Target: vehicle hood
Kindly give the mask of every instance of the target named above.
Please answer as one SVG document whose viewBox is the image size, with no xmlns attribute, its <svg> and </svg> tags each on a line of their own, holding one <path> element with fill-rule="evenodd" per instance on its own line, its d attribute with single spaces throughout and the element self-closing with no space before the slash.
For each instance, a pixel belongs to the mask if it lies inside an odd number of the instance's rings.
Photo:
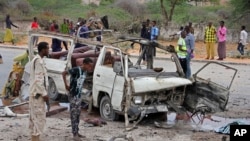
<svg viewBox="0 0 250 141">
<path fill-rule="evenodd" d="M 142 77 L 140 78 L 132 78 L 132 84 L 134 93 L 142 93 L 146 92 L 155 91 L 171 89 L 175 87 L 183 86 L 192 84 L 192 80 L 191 82 L 189 79 L 177 77 L 164 78 L 148 77 Z"/>
</svg>

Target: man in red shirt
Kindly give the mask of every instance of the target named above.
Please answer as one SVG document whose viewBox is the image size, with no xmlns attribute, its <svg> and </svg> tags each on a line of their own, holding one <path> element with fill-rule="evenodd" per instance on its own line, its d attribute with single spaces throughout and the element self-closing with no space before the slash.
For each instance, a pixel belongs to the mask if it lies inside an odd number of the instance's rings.
<svg viewBox="0 0 250 141">
<path fill-rule="evenodd" d="M 48 29 L 52 32 L 56 31 L 55 30 L 55 27 L 53 26 L 57 23 L 56 22 L 54 19 L 51 25 L 50 24 L 50 29 Z"/>
<path fill-rule="evenodd" d="M 39 25 L 37 21 L 37 17 L 34 17 L 33 21 L 31 25 L 31 28 L 33 31 L 37 31 L 39 29 Z M 34 36 L 33 39 L 33 45 L 36 45 L 38 41 L 38 37 L 36 36 Z"/>
</svg>

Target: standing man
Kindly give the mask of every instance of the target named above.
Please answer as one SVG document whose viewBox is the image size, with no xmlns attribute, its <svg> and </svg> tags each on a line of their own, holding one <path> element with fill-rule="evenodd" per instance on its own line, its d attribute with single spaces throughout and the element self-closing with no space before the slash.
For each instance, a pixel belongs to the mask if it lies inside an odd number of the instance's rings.
<svg viewBox="0 0 250 141">
<path fill-rule="evenodd" d="M 206 51 L 207 55 L 206 59 L 210 59 L 213 60 L 214 58 L 214 45 L 216 41 L 216 30 L 214 26 L 213 27 L 212 22 L 209 22 L 207 27 L 205 29 L 204 43 L 206 43 Z"/>
<path fill-rule="evenodd" d="M 247 43 L 247 38 L 248 34 L 245 29 L 245 26 L 242 26 L 241 29 L 240 36 L 240 40 L 238 44 L 238 49 L 237 47 L 238 51 L 242 54 L 240 55 L 244 55 L 244 48 Z"/>
<path fill-rule="evenodd" d="M 12 42 L 13 46 L 15 44 L 14 41 L 14 39 L 13 34 L 11 30 L 11 26 L 13 26 L 17 28 L 19 28 L 19 27 L 13 24 L 10 18 L 10 15 L 7 15 L 5 20 L 6 24 L 6 30 L 3 42 Z"/>
<path fill-rule="evenodd" d="M 188 78 L 188 80 L 191 76 L 191 69 L 190 62 L 193 57 L 193 53 L 195 46 L 195 40 L 194 36 L 191 32 L 189 27 L 187 27 L 185 28 L 187 35 L 185 39 L 185 41 L 187 49 L 187 55 L 186 59 L 187 65 L 186 78 Z"/>
<path fill-rule="evenodd" d="M 34 31 L 36 31 L 40 28 L 38 22 L 37 21 L 37 17 L 34 17 L 33 22 L 31 24 L 31 29 Z M 38 41 L 38 37 L 36 36 L 34 36 L 33 39 L 33 45 L 36 45 Z"/>
<path fill-rule="evenodd" d="M 157 26 L 156 25 L 156 21 L 152 21 L 151 34 L 151 41 L 156 41 L 158 38 L 159 34 L 159 30 Z M 153 51 L 153 55 L 156 56 L 156 49 L 154 46 Z"/>
<path fill-rule="evenodd" d="M 147 26 L 146 23 L 147 22 L 143 22 L 142 24 L 141 35 L 140 34 L 141 38 L 148 39 L 149 34 L 148 36 L 148 30 L 146 26 Z M 145 65 L 146 63 L 146 50 L 143 54 L 142 59 L 143 59 L 143 63 L 141 64 Z M 145 45 L 141 45 L 141 47 L 140 51 L 143 52 L 145 47 Z"/>
<path fill-rule="evenodd" d="M 220 21 L 220 27 L 218 29 L 217 35 L 219 42 L 218 41 L 218 46 L 217 50 L 219 58 L 216 60 L 224 60 L 222 59 L 226 58 L 226 37 L 227 29 L 224 25 L 224 21 Z"/>
<path fill-rule="evenodd" d="M 54 24 L 55 26 L 56 24 L 56 20 L 53 20 L 49 28 L 49 31 L 54 32 L 55 30 Z"/>
<path fill-rule="evenodd" d="M 33 59 L 31 62 L 30 78 L 30 82 L 29 93 L 30 91 L 29 100 L 29 114 L 30 112 L 29 121 L 29 127 L 31 131 L 32 139 L 32 141 L 39 141 L 39 138 L 43 131 L 46 123 L 46 117 L 45 104 L 48 100 L 47 92 L 48 84 L 48 78 L 47 71 L 45 67 L 45 64 L 43 60 L 43 57 L 48 56 L 49 50 L 49 46 L 47 42 L 40 42 L 38 45 L 38 53 Z"/>
<path fill-rule="evenodd" d="M 67 23 L 67 20 L 65 19 L 63 19 L 63 23 L 62 23 L 60 28 L 60 32 L 64 34 L 69 34 L 69 27 Z"/>
<path fill-rule="evenodd" d="M 80 27 L 79 27 L 77 36 L 81 38 L 87 38 L 85 39 L 89 38 L 89 33 L 85 33 L 89 31 L 89 27 L 88 29 L 89 23 L 85 22 L 87 21 L 85 20 L 80 23 Z"/>
<path fill-rule="evenodd" d="M 66 19 L 63 19 L 63 23 L 61 25 L 60 29 L 60 33 L 67 34 L 69 34 L 70 33 L 68 24 Z M 68 50 L 68 46 L 66 41 L 63 41 L 63 44 L 66 50 Z"/>
<path fill-rule="evenodd" d="M 194 35 L 194 28 L 192 26 L 192 22 L 189 22 L 188 28 L 189 26 L 190 33 Z"/>
<path fill-rule="evenodd" d="M 83 65 L 80 67 L 76 67 L 62 73 L 63 78 L 66 90 L 70 91 L 69 92 L 69 96 L 70 108 L 70 114 L 72 130 L 74 140 L 78 141 L 79 139 L 80 138 L 85 136 L 80 135 L 79 132 L 79 127 L 81 108 L 82 97 L 81 93 L 82 87 L 88 71 L 91 71 L 93 66 L 92 63 L 93 63 L 91 59 L 89 58 L 85 58 L 83 61 Z M 66 77 L 69 73 L 71 76 L 70 80 L 70 84 L 69 86 L 66 80 Z"/>
<path fill-rule="evenodd" d="M 148 20 L 147 18 L 146 23 L 147 35 L 147 39 L 150 40 L 151 40 L 151 26 L 149 18 Z"/>
<path fill-rule="evenodd" d="M 177 35 L 179 39 L 181 37 L 181 33 L 184 29 L 183 26 L 181 26 L 178 32 L 175 33 L 171 35 L 169 35 L 169 37 L 173 37 Z"/>
<path fill-rule="evenodd" d="M 52 45 L 51 43 L 52 48 L 52 52 L 60 52 L 62 49 L 61 44 L 61 40 L 54 38 L 52 38 Z M 55 32 L 59 32 L 59 27 L 56 23 L 54 26 L 54 30 Z"/>
<path fill-rule="evenodd" d="M 177 55 L 179 59 L 181 65 L 184 73 L 186 76 L 187 72 L 187 49 L 185 40 L 186 36 L 186 31 L 182 31 L 181 34 L 181 36 L 178 41 L 178 44 L 176 48 Z"/>
</svg>

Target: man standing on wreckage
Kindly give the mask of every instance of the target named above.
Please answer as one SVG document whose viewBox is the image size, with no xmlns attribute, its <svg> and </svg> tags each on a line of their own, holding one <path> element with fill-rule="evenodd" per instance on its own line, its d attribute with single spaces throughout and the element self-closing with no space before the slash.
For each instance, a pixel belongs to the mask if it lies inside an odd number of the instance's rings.
<svg viewBox="0 0 250 141">
<path fill-rule="evenodd" d="M 45 67 L 45 64 L 42 58 L 46 56 L 48 56 L 49 50 L 49 46 L 47 42 L 40 42 L 38 45 L 38 53 L 33 59 L 31 62 L 30 73 L 30 84 L 29 93 L 30 91 L 29 100 L 29 111 L 30 115 L 29 120 L 29 126 L 31 133 L 31 140 L 33 141 L 37 141 L 41 140 L 39 138 L 43 131 L 46 123 L 46 118 L 45 103 L 48 102 L 47 87 L 48 89 L 48 78 L 47 71 Z"/>
</svg>

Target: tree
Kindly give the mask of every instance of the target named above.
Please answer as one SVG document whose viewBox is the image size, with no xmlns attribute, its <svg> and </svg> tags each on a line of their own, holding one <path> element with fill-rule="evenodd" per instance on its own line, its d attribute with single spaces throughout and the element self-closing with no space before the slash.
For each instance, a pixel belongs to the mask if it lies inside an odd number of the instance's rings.
<svg viewBox="0 0 250 141">
<path fill-rule="evenodd" d="M 249 16 L 250 14 L 250 8 L 249 10 L 250 4 L 250 0 L 231 0 L 231 4 L 234 9 L 234 13 L 236 17 L 235 21 L 236 20 L 239 20 L 244 18 L 245 17 Z"/>
<path fill-rule="evenodd" d="M 170 21 L 172 21 L 172 17 L 174 13 L 174 10 L 177 4 L 180 0 L 169 0 L 170 4 L 170 10 L 168 15 L 168 13 L 165 6 L 164 7 L 164 3 L 163 0 L 160 0 L 160 2 L 162 13 L 165 19 L 165 25 L 167 26 Z"/>
<path fill-rule="evenodd" d="M 1 0 L 0 1 L 0 11 L 4 11 L 8 6 L 8 5 L 7 1 Z"/>
</svg>

